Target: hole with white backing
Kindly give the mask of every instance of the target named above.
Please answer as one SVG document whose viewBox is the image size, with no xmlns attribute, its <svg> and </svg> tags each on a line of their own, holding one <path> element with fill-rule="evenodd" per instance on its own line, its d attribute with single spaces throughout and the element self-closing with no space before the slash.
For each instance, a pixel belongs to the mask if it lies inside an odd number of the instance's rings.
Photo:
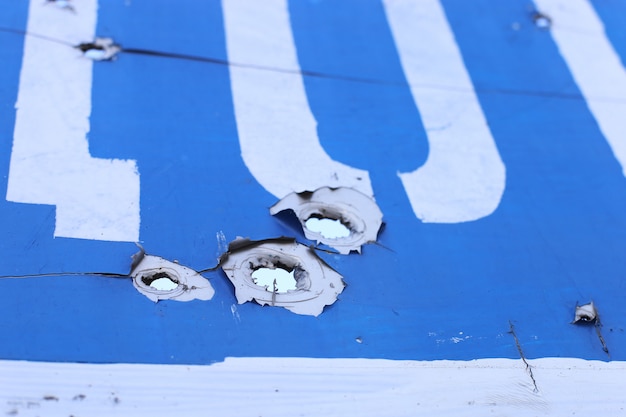
<svg viewBox="0 0 626 417">
<path fill-rule="evenodd" d="M 150 276 L 143 276 L 142 281 L 147 285 L 159 291 L 169 291 L 173 290 L 177 288 L 179 284 L 176 279 L 165 272 L 160 272 Z"/>
<path fill-rule="evenodd" d="M 293 291 L 297 289 L 297 282 L 294 274 L 295 270 L 293 269 L 289 271 L 280 267 L 274 268 L 260 268 L 253 271 L 251 275 L 253 281 L 257 286 L 265 287 L 266 291 L 278 293 L 286 293 L 289 291 Z"/>
<path fill-rule="evenodd" d="M 341 221 L 342 220 L 315 216 L 313 216 L 305 221 L 305 227 L 310 231 L 321 234 L 325 239 L 333 239 L 344 238 L 350 236 L 350 229 Z"/>
<path fill-rule="evenodd" d="M 254 300 L 258 304 L 285 308 L 297 314 L 318 316 L 326 306 L 333 304 L 345 286 L 342 277 L 319 258 L 313 249 L 288 238 L 267 239 L 262 241 L 254 241 L 243 238 L 239 238 L 229 244 L 229 250 L 220 259 L 221 268 L 235 288 L 235 295 L 239 304 Z"/>
<path fill-rule="evenodd" d="M 148 255 L 142 250 L 133 257 L 133 262 L 130 275 L 134 286 L 139 292 L 154 302 L 161 300 L 191 301 L 196 299 L 201 300 L 208 300 L 213 297 L 214 291 L 209 281 L 196 271 L 160 257 Z"/>
<path fill-rule="evenodd" d="M 540 12 L 534 12 L 532 16 L 533 21 L 535 25 L 535 26 L 541 29 L 548 29 L 552 26 L 552 21 L 550 17 Z"/>
<path fill-rule="evenodd" d="M 322 187 L 312 192 L 308 191 L 288 194 L 270 208 L 270 214 L 275 215 L 284 211 L 292 211 L 299 220 L 306 238 L 330 246 L 342 254 L 349 254 L 352 250 L 360 253 L 362 245 L 377 241 L 378 233 L 382 225 L 382 213 L 372 198 L 353 189 L 340 187 L 336 188 Z"/>
</svg>

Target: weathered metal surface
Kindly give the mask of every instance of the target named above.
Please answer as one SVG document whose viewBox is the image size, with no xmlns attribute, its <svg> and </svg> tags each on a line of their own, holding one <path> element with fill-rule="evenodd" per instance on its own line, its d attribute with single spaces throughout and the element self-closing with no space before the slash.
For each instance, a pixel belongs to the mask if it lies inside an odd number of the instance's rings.
<svg viewBox="0 0 626 417">
<path fill-rule="evenodd" d="M 624 2 L 588 0 L 487 1 L 434 0 L 266 1 L 58 1 L 19 0 L 4 6 L 0 18 L 0 179 L 6 193 L 0 204 L 0 303 L 0 358 L 7 360 L 207 365 L 231 357 L 365 358 L 398 361 L 517 359 L 526 382 L 525 365 L 538 358 L 615 361 L 620 376 L 626 355 L 622 296 L 626 266 L 626 196 L 624 127 L 626 40 L 623 33 Z M 355 190 L 378 205 L 386 226 L 359 253 L 334 254 L 332 241 L 314 251 L 348 285 L 316 318 L 249 302 L 240 305 L 233 284 L 218 266 L 229 242 L 242 235 L 258 241 L 284 235 L 313 248 L 319 239 L 308 239 L 299 221 L 273 217 L 268 209 L 286 196 L 326 188 Z M 155 256 L 200 272 L 216 293 L 183 303 L 170 300 L 151 301 L 135 289 L 128 268 L 138 240 Z M 571 323 L 591 301 L 596 318 L 589 327 Z M 110 57 L 96 39 L 109 39 L 120 48 Z M 597 362 L 584 362 L 599 381 L 605 376 Z M 550 414 L 560 402 L 548 398 L 543 412 Z M 546 385 L 539 370 L 534 375 L 540 394 Z"/>
</svg>

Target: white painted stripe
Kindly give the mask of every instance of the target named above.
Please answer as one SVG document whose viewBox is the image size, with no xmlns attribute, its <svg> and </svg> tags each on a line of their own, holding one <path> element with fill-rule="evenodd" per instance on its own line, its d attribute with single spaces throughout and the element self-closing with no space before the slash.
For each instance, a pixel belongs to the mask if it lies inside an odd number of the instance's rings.
<svg viewBox="0 0 626 417">
<path fill-rule="evenodd" d="M 424 222 L 453 223 L 476 220 L 491 214 L 498 206 L 505 188 L 505 169 L 479 103 L 459 50 L 442 8 L 438 0 L 383 0 L 385 9 L 406 77 L 411 87 L 412 94 L 427 133 L 430 150 L 426 163 L 414 172 L 399 174 L 416 216 Z M 429 85 L 451 87 L 447 90 L 427 88 Z"/>
<path fill-rule="evenodd" d="M 626 175 L 626 112 L 626 71 L 620 58 L 607 38 L 603 24 L 590 3 L 586 0 L 535 0 L 539 10 L 551 17 L 553 23 L 551 33 L 577 84 L 600 128 L 622 168 L 624 175 Z"/>
<path fill-rule="evenodd" d="M 297 73 L 293 74 L 230 66 L 231 85 L 242 157 L 250 172 L 267 191 L 280 198 L 292 192 L 311 191 L 324 186 L 335 187 L 340 186 L 351 187 L 369 196 L 373 195 L 368 172 L 347 166 L 331 159 L 320 145 L 316 129 L 317 124 L 310 109 L 298 63 L 286 0 L 249 1 L 245 0 L 222 0 L 228 55 L 230 62 L 291 70 Z"/>
<path fill-rule="evenodd" d="M 525 417 L 578 415 L 599 416 L 625 415 L 626 363 L 591 361 L 569 358 L 549 358 L 529 360 L 539 390 L 534 393 L 534 386 L 521 360 L 501 359 L 482 359 L 470 361 L 404 361 L 352 359 L 272 358 L 228 358 L 225 362 L 207 366 L 150 365 L 123 364 L 105 365 L 0 361 L 0 411 L 4 415 L 65 417 L 69 416 L 207 416 L 341 416 L 379 417 L 426 416 L 478 416 L 489 415 Z"/>
<path fill-rule="evenodd" d="M 80 52 L 66 45 L 26 36 L 22 67 L 20 76 L 15 129 L 6 200 L 24 203 L 56 205 L 56 223 L 55 236 L 87 239 L 121 241 L 137 241 L 139 237 L 139 176 L 134 161 L 92 158 L 89 153 L 87 137 L 91 110 L 92 61 L 81 57 Z M 97 15 L 97 0 L 80 1 L 80 8 L 75 14 L 53 7 L 48 7 L 40 0 L 31 0 L 27 31 L 66 41 L 72 44 L 93 40 Z"/>
</svg>

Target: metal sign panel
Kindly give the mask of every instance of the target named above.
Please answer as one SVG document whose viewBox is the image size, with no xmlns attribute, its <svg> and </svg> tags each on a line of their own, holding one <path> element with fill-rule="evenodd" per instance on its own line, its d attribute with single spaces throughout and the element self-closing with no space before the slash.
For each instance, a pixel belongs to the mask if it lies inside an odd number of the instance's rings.
<svg viewBox="0 0 626 417">
<path fill-rule="evenodd" d="M 2 236 L 0 243 L 1 359 L 15 361 L 206 365 L 232 358 L 299 358 L 416 361 L 457 360 L 563 358 L 624 361 L 626 303 L 620 303 L 626 265 L 626 203 L 624 117 L 626 39 L 621 32 L 626 4 L 593 0 L 481 1 L 427 0 L 246 2 L 242 0 L 160 2 L 155 1 L 15 1 L 0 14 L 0 147 L 0 167 L 6 198 L 0 201 Z M 298 289 L 317 299 L 320 271 L 335 271 L 347 286 L 323 285 L 330 297 L 316 308 L 279 308 L 299 304 L 271 286 L 265 287 L 249 276 L 241 288 L 225 268 L 225 253 L 235 259 L 233 243 L 239 236 L 256 241 L 286 237 L 301 243 L 307 255 L 288 255 L 280 244 L 276 268 L 292 258 Z M 270 214 L 270 208 L 289 195 L 307 207 L 315 199 L 317 206 L 301 219 L 339 218 L 354 236 L 359 220 L 372 235 L 367 244 L 339 250 L 333 238 L 320 245 L 290 213 Z M 176 296 L 146 295 L 159 275 L 143 281 L 131 270 L 139 242 L 156 269 L 172 271 Z M 368 219 L 363 200 L 381 209 L 384 226 L 380 231 Z M 310 193 L 323 189 L 350 191 L 314 197 Z M 528 390 L 538 389 L 531 370 Z M 191 282 L 178 275 L 184 266 Z"/>
</svg>

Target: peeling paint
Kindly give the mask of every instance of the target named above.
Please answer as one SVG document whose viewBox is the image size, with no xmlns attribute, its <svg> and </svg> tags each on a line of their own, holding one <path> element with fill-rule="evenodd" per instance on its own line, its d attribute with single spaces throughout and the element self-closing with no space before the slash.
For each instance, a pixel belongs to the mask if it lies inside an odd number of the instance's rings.
<svg viewBox="0 0 626 417">
<path fill-rule="evenodd" d="M 297 314 L 318 316 L 326 305 L 333 304 L 345 286 L 341 275 L 332 269 L 319 258 L 312 249 L 289 238 L 281 238 L 258 241 L 252 241 L 248 239 L 239 238 L 229 244 L 229 251 L 223 255 L 220 261 L 221 268 L 235 287 L 235 294 L 239 304 L 254 300 L 259 304 L 282 307 Z M 266 286 L 257 285 L 252 275 L 254 271 L 262 268 L 272 269 L 279 268 L 292 271 L 296 282 L 296 288 L 285 292 L 269 291 Z"/>
<path fill-rule="evenodd" d="M 157 256 L 147 255 L 142 250 L 133 257 L 133 263 L 131 271 L 131 278 L 136 289 L 154 302 L 167 299 L 179 301 L 190 301 L 195 299 L 204 300 L 210 300 L 214 294 L 214 290 L 208 280 L 200 275 L 197 271 Z M 165 279 L 177 284 L 176 286 L 170 289 L 158 289 L 153 285 L 155 281 Z"/>
<path fill-rule="evenodd" d="M 380 229 L 382 225 L 382 213 L 373 199 L 362 193 L 353 189 L 342 187 L 338 188 L 322 187 L 312 192 L 290 193 L 270 208 L 270 213 L 274 215 L 287 210 L 292 210 L 300 222 L 306 238 L 329 246 L 337 250 L 342 254 L 349 254 L 352 250 L 360 253 L 362 245 L 376 241 Z M 337 220 L 350 231 L 347 236 L 329 237 L 325 236 L 324 232 L 317 229 L 313 231 L 306 223 L 313 218 L 322 219 Z"/>
</svg>

